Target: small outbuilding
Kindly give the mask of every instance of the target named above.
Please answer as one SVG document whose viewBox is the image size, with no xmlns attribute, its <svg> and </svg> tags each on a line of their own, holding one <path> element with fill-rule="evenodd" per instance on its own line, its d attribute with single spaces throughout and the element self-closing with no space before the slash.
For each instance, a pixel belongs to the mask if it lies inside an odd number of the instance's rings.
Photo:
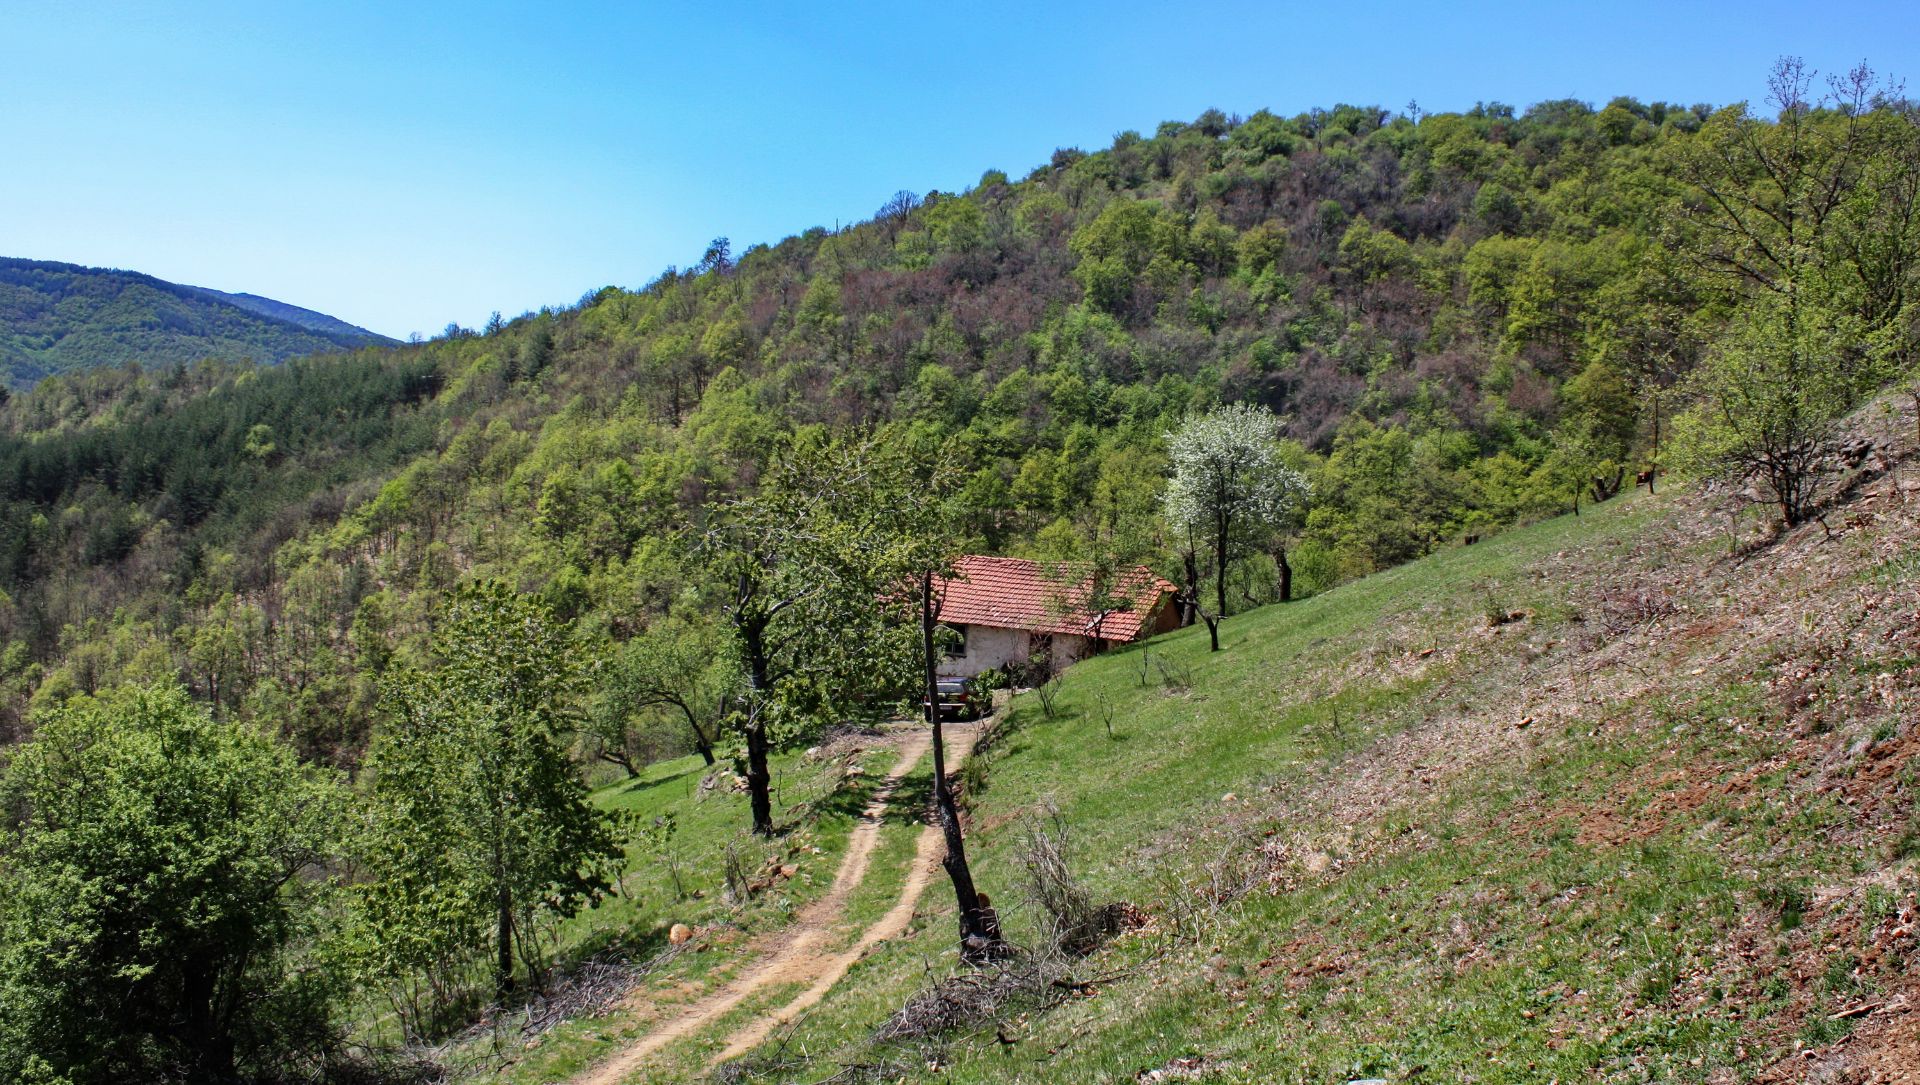
<svg viewBox="0 0 1920 1085">
<path fill-rule="evenodd" d="M 942 664 L 942 673 L 970 676 L 992 668 L 1005 669 L 1039 661 L 1052 673 L 1112 645 L 1134 642 L 1181 625 L 1175 586 L 1144 567 L 1126 570 L 1098 590 L 1091 568 L 1074 564 L 974 555 L 955 561 L 955 576 L 935 583 L 939 622 L 960 634 L 960 648 Z"/>
</svg>

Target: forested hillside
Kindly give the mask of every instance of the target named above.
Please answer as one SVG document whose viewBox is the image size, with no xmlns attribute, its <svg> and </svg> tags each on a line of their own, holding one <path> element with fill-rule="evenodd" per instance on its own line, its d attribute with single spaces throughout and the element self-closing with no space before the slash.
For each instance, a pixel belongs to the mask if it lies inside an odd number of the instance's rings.
<svg viewBox="0 0 1920 1085">
<path fill-rule="evenodd" d="M 482 911 L 458 945 L 382 938 L 443 915 L 401 891 L 441 883 L 421 868 L 433 827 L 510 826 L 508 808 L 414 807 L 404 781 L 435 781 L 431 758 L 495 740 L 457 705 L 522 696 L 490 684 L 539 663 L 551 695 L 529 711 L 528 777 L 593 862 L 551 880 L 567 909 L 596 898 L 611 851 L 547 747 L 636 768 L 704 744 L 799 743 L 848 706 L 879 712 L 914 689 L 827 639 L 810 646 L 865 682 L 856 695 L 809 677 L 766 719 L 757 714 L 768 676 L 716 646 L 757 605 L 754 525 L 778 527 L 781 509 L 858 511 L 833 522 L 863 547 L 888 530 L 870 491 L 835 491 L 828 468 L 872 447 L 927 465 L 964 549 L 1114 565 L 1149 562 L 1213 610 L 1238 611 L 1318 592 L 1505 526 L 1608 501 L 1667 466 L 1788 527 L 1820 515 L 1840 460 L 1839 420 L 1913 366 L 1920 262 L 1920 125 L 1865 69 L 1822 90 L 1809 72 L 1783 63 L 1767 107 L 1561 101 L 1416 115 L 1344 105 L 1293 116 L 1205 114 L 1087 152 L 1064 149 L 1020 179 L 989 169 L 967 192 L 894 195 L 870 221 L 738 251 L 718 238 L 690 269 L 429 341 L 266 367 L 214 362 L 53 375 L 0 406 L 0 732 L 22 741 L 50 722 L 55 743 L 111 745 L 136 781 L 146 746 L 231 725 L 233 778 L 283 780 L 314 771 L 370 803 L 355 857 L 333 856 L 297 810 L 260 814 L 368 892 L 331 962 L 388 993 L 410 1024 L 447 1025 L 541 966 L 532 912 Z M 1271 409 L 1275 458 L 1300 485 L 1262 531 L 1203 541 L 1165 498 L 1175 429 L 1228 403 Z M 179 682 L 191 699 L 140 693 L 151 736 L 116 735 L 98 709 L 124 685 Z M 50 795 L 66 785 L 57 759 L 29 761 Z M 291 965 L 276 996 L 309 1011 Z M 538 643 L 515 657 L 513 629 Z"/>
<path fill-rule="evenodd" d="M 210 359 L 272 363 L 298 356 L 393 341 L 326 315 L 270 299 L 175 284 L 133 272 L 89 268 L 55 262 L 0 258 L 0 386 L 22 389 L 49 375 L 133 364 L 153 370 Z"/>
<path fill-rule="evenodd" d="M 707 501 L 747 486 L 788 435 L 812 427 L 883 427 L 963 460 L 965 519 L 979 549 L 1029 556 L 1140 556 L 1178 572 L 1158 511 L 1166 433 L 1190 410 L 1243 399 L 1273 407 L 1317 497 L 1286 543 L 1304 592 L 1420 555 L 1442 540 L 1593 499 L 1658 459 L 1687 374 L 1724 333 L 1735 304 L 1789 275 L 1823 276 L 1858 318 L 1905 334 L 1915 248 L 1912 121 L 1892 105 L 1874 109 L 1871 83 L 1784 128 L 1751 112 L 1618 99 L 1598 110 L 1571 100 L 1412 117 L 1351 105 L 1294 116 L 1206 114 L 1087 153 L 1065 149 L 1020 181 L 991 169 L 970 192 L 894 196 L 872 221 L 732 254 L 725 242 L 636 292 L 607 287 L 565 311 L 546 311 L 427 342 L 279 371 L 110 371 L 53 379 L 6 405 L 0 461 L 8 698 L 15 719 L 33 690 L 87 689 L 138 670 L 178 674 L 232 711 L 282 711 L 289 696 L 328 701 L 279 720 L 298 734 L 306 711 L 363 735 L 365 706 L 351 694 L 378 671 L 374 640 L 405 654 L 441 591 L 466 575 L 498 574 L 619 639 L 681 603 L 703 613 L 670 536 Z M 1763 219 L 1744 242 L 1721 219 L 1722 190 L 1750 186 L 1760 204 L 1819 198 L 1823 185 L 1845 188 L 1814 226 Z M 1805 143 L 1798 191 L 1772 192 L 1762 139 Z M 1794 230 L 1787 247 L 1823 257 L 1813 270 L 1755 267 L 1779 249 L 1765 229 Z M 1255 559 L 1232 595 L 1235 606 L 1270 599 L 1272 561 Z"/>
</svg>

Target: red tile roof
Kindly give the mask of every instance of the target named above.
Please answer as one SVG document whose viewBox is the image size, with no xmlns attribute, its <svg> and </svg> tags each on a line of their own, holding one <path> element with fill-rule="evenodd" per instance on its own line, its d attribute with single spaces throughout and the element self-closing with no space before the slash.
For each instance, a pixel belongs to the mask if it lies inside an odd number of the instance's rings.
<svg viewBox="0 0 1920 1085">
<path fill-rule="evenodd" d="M 1085 606 L 1090 592 L 1091 572 L 1066 563 L 1043 563 L 1021 559 L 968 555 L 955 561 L 956 578 L 938 580 L 936 587 L 940 621 L 956 625 L 977 625 L 1037 632 L 1087 635 L 1113 641 L 1133 641 L 1164 596 L 1176 591 L 1176 586 L 1141 567 L 1122 573 L 1109 595 L 1119 600 L 1132 600 L 1131 609 L 1123 601 L 1102 615 Z"/>
</svg>

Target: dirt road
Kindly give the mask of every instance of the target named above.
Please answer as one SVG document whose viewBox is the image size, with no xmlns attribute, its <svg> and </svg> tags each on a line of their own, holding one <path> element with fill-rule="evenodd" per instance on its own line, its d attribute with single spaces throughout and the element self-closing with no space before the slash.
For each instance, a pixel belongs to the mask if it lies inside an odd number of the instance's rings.
<svg viewBox="0 0 1920 1085">
<path fill-rule="evenodd" d="M 892 792 L 929 750 L 930 735 L 916 731 L 900 747 L 900 756 L 849 838 L 846 852 L 826 895 L 803 909 L 792 924 L 747 949 L 755 960 L 741 974 L 718 989 L 662 1019 L 652 1031 L 578 1078 L 579 1085 L 621 1085 L 635 1075 L 654 1053 L 713 1024 L 755 993 L 775 986 L 807 982 L 807 989 L 781 1008 L 734 1031 L 710 1065 L 744 1054 L 822 999 L 871 946 L 904 933 L 943 853 L 941 833 L 933 826 L 922 828 L 912 869 L 889 911 L 869 927 L 846 949 L 836 952 L 828 949 L 845 931 L 842 917 L 853 894 L 865 880 Z M 948 725 L 945 730 L 949 771 L 959 768 L 970 750 L 980 728 Z"/>
</svg>

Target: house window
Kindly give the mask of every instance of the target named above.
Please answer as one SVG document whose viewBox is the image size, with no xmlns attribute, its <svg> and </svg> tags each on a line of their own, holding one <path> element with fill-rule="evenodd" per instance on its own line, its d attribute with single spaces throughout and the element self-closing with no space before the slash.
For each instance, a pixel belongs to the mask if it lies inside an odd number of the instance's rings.
<svg viewBox="0 0 1920 1085">
<path fill-rule="evenodd" d="M 940 623 L 937 633 L 938 640 L 947 658 L 958 658 L 967 655 L 967 626 Z"/>
</svg>

